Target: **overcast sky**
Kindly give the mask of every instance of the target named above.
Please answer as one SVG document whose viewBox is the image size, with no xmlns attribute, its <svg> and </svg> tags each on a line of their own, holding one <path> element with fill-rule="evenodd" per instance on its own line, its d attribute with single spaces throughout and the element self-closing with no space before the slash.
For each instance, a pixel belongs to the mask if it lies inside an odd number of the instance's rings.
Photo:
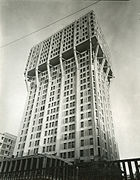
<svg viewBox="0 0 140 180">
<path fill-rule="evenodd" d="M 102 1 L 62 21 L 27 38 L 0 49 L 0 132 L 8 132 L 17 135 L 24 108 L 26 96 L 26 88 L 23 74 L 30 48 L 35 44 L 43 40 L 48 37 L 53 33 L 62 28 L 77 18 L 91 10 L 94 10 L 107 42 L 111 53 L 111 60 L 115 77 L 112 81 L 110 90 L 111 96 L 111 101 L 115 127 L 116 137 L 119 146 L 120 156 L 122 158 L 127 158 L 140 157 L 140 0 L 131 0 L 129 1 Z M 5 44 L 43 27 L 78 10 L 91 4 L 95 0 L 28 0 L 24 1 L 20 0 L 0 0 L 0 44 L 1 46 Z"/>
</svg>

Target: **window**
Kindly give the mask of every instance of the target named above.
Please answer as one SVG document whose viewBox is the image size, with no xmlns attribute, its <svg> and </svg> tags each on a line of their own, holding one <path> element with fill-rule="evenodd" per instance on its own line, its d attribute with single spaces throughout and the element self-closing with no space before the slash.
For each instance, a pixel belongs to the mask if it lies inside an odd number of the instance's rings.
<svg viewBox="0 0 140 180">
<path fill-rule="evenodd" d="M 39 153 L 38 152 L 38 148 L 35 148 L 34 151 L 35 154 Z"/>
<path fill-rule="evenodd" d="M 59 121 L 55 121 L 55 126 L 57 126 L 58 122 Z"/>
<path fill-rule="evenodd" d="M 64 143 L 64 149 L 67 149 L 67 143 Z"/>
<path fill-rule="evenodd" d="M 46 144 L 46 139 L 44 139 L 44 144 Z"/>
<path fill-rule="evenodd" d="M 67 134 L 64 134 L 64 140 L 67 140 Z"/>
<path fill-rule="evenodd" d="M 86 85 L 85 86 L 84 84 L 83 89 L 86 89 Z"/>
<path fill-rule="evenodd" d="M 35 146 L 38 146 L 39 144 L 39 140 L 35 141 Z"/>
<path fill-rule="evenodd" d="M 81 122 L 81 128 L 85 127 L 84 126 L 84 122 Z"/>
<path fill-rule="evenodd" d="M 70 114 L 74 114 L 75 110 L 73 109 L 71 109 L 70 112 Z"/>
<path fill-rule="evenodd" d="M 67 125 L 66 127 L 65 125 L 65 131 L 69 130 L 68 129 Z"/>
<path fill-rule="evenodd" d="M 81 140 L 81 146 L 84 146 L 84 140 Z"/>
<path fill-rule="evenodd" d="M 92 147 L 90 150 L 90 155 L 93 156 L 94 154 L 94 149 Z"/>
<path fill-rule="evenodd" d="M 93 145 L 93 138 L 90 138 L 90 145 Z"/>
<path fill-rule="evenodd" d="M 92 129 L 87 130 L 89 131 L 89 135 L 92 135 Z"/>
<path fill-rule="evenodd" d="M 100 141 L 98 136 L 97 138 L 97 143 L 99 147 L 100 145 Z"/>
<path fill-rule="evenodd" d="M 90 120 L 88 120 L 88 126 L 91 126 L 92 125 L 92 121 Z"/>
<path fill-rule="evenodd" d="M 30 155 L 30 150 L 28 150 L 28 155 Z"/>
<path fill-rule="evenodd" d="M 80 156 L 83 157 L 84 155 L 84 151 L 82 150 L 80 150 Z"/>
<path fill-rule="evenodd" d="M 68 158 L 72 157 L 71 156 L 71 153 L 69 151 L 68 153 Z"/>
<path fill-rule="evenodd" d="M 68 111 L 67 112 L 66 110 L 65 115 L 68 115 Z"/>
<path fill-rule="evenodd" d="M 89 103 L 91 101 L 91 97 L 89 95 L 88 99 Z"/>
<path fill-rule="evenodd" d="M 18 149 L 20 149 L 20 143 L 18 146 Z"/>
<path fill-rule="evenodd" d="M 41 131 L 42 125 L 38 126 L 37 128 L 38 132 L 40 129 Z"/>
<path fill-rule="evenodd" d="M 76 147 L 75 146 L 75 144 L 73 140 L 72 142 L 72 148 Z"/>
<path fill-rule="evenodd" d="M 54 134 L 57 134 L 57 128 L 54 129 Z"/>
<path fill-rule="evenodd" d="M 81 114 L 81 119 L 85 118 L 84 117 L 84 114 Z"/>
<path fill-rule="evenodd" d="M 81 133 L 81 137 L 84 137 L 84 130 L 82 130 Z"/>
<path fill-rule="evenodd" d="M 54 138 L 54 142 L 56 142 L 56 135 Z"/>
<path fill-rule="evenodd" d="M 55 151 L 55 145 L 53 145 L 53 151 Z"/>
<path fill-rule="evenodd" d="M 45 131 L 45 136 L 47 136 L 47 131 Z"/>
<path fill-rule="evenodd" d="M 106 134 L 104 132 L 104 138 L 106 141 Z"/>
<path fill-rule="evenodd" d="M 98 148 L 98 155 L 100 156 L 101 155 L 100 148 Z"/>
<path fill-rule="evenodd" d="M 91 112 L 88 112 L 88 117 L 91 117 Z"/>
<path fill-rule="evenodd" d="M 65 118 L 65 123 L 68 123 L 68 118 Z"/>
<path fill-rule="evenodd" d="M 69 133 L 69 139 L 74 139 L 75 137 L 75 133 Z"/>
<path fill-rule="evenodd" d="M 107 145 L 105 141 L 105 149 L 107 149 Z"/>
<path fill-rule="evenodd" d="M 70 141 L 68 144 L 68 148 L 71 148 L 72 145 Z"/>
<path fill-rule="evenodd" d="M 75 138 L 75 133 L 73 131 L 72 135 L 72 139 Z"/>
<path fill-rule="evenodd" d="M 42 152 L 44 153 L 45 152 L 45 148 L 44 146 Z"/>
<path fill-rule="evenodd" d="M 30 148 L 32 143 L 32 142 L 30 142 L 29 145 Z"/>
<path fill-rule="evenodd" d="M 36 138 L 39 138 L 41 134 L 40 132 L 36 134 Z"/>
</svg>

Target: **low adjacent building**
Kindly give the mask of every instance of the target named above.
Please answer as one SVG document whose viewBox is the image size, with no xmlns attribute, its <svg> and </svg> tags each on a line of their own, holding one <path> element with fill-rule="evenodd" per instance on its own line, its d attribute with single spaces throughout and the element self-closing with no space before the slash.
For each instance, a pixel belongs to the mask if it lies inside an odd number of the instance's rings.
<svg viewBox="0 0 140 180">
<path fill-rule="evenodd" d="M 1 160 L 7 157 L 11 157 L 13 154 L 14 149 L 16 141 L 16 136 L 13 135 L 8 133 L 0 133 L 0 160 Z"/>
</svg>

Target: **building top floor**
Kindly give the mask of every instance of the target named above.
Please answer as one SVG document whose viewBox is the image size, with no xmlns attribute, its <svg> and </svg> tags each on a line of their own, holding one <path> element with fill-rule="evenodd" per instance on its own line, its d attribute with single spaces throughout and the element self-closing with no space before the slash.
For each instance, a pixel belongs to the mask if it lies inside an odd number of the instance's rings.
<svg viewBox="0 0 140 180">
<path fill-rule="evenodd" d="M 89 41 L 91 40 L 93 49 L 98 43 L 99 45 L 99 56 L 105 56 L 108 60 L 109 62 L 110 57 L 108 47 L 104 39 L 103 34 L 95 16 L 95 15 L 94 11 L 90 11 L 90 12 L 81 17 L 68 25 L 43 41 L 37 44 L 31 48 L 25 70 L 25 75 L 34 76 L 35 74 L 35 68 L 38 67 L 40 71 L 42 71 L 44 66 L 42 65 L 48 63 L 54 66 L 59 63 L 59 58 L 61 55 L 63 59 L 68 59 L 72 57 L 73 57 L 74 51 L 75 50 L 79 52 L 82 52 L 86 49 L 84 48 L 89 49 L 90 45 Z"/>
</svg>

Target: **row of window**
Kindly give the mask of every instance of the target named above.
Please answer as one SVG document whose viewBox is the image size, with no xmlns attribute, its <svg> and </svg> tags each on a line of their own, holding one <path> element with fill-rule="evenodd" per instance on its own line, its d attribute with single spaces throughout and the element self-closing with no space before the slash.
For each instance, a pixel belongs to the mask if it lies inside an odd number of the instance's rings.
<svg viewBox="0 0 140 180">
<path fill-rule="evenodd" d="M 71 124 L 68 126 L 65 125 L 64 128 L 65 133 L 66 131 L 70 131 L 75 130 L 75 124 Z"/>
<path fill-rule="evenodd" d="M 71 108 L 75 106 L 75 101 L 68 103 L 63 106 L 66 108 L 66 109 Z"/>
<path fill-rule="evenodd" d="M 57 113 L 53 115 L 51 115 L 46 117 L 46 120 L 47 122 L 51 120 L 55 120 L 58 119 L 58 113 Z"/>
<path fill-rule="evenodd" d="M 85 122 L 83 121 L 80 122 L 80 127 L 83 128 L 87 126 L 85 125 L 90 126 L 92 126 L 92 120 L 91 119 Z"/>
<path fill-rule="evenodd" d="M 68 111 L 67 109 L 65 112 L 65 116 L 71 115 L 75 113 L 75 108 L 71 109 Z"/>
<path fill-rule="evenodd" d="M 46 144 L 46 142 L 49 143 L 55 143 L 56 141 L 56 136 L 52 137 L 54 136 L 47 138 L 48 139 L 45 138 L 43 143 Z"/>
<path fill-rule="evenodd" d="M 54 122 L 46 123 L 46 128 L 49 128 L 54 127 L 58 125 L 58 121 L 52 121 Z"/>
<path fill-rule="evenodd" d="M 42 150 L 43 154 L 45 152 L 50 152 L 55 151 L 55 145 L 51 145 L 47 146 L 44 146 Z"/>
<path fill-rule="evenodd" d="M 63 144 L 63 149 L 68 149 L 75 148 L 75 142 L 73 141 L 66 143 Z"/>
<path fill-rule="evenodd" d="M 58 134 L 57 133 L 57 128 L 52 128 L 54 129 L 50 129 L 47 131 L 46 129 L 45 133 L 45 136 L 54 135 Z"/>
<path fill-rule="evenodd" d="M 87 155 L 92 156 L 94 156 L 94 149 L 93 148 L 89 148 L 91 149 L 80 150 L 80 157 L 87 157 Z M 87 152 L 88 150 L 88 154 Z"/>
<path fill-rule="evenodd" d="M 86 138 L 86 140 L 82 139 L 80 142 L 80 146 L 84 146 L 93 145 L 93 138 L 90 138 L 88 142 Z"/>
<path fill-rule="evenodd" d="M 71 116 L 69 117 L 65 117 L 64 122 L 65 123 L 70 123 L 75 122 L 75 116 Z"/>
<path fill-rule="evenodd" d="M 56 107 L 51 109 L 48 109 L 47 114 L 50 114 L 55 113 L 59 111 L 59 106 Z"/>
<path fill-rule="evenodd" d="M 75 100 L 75 95 L 71 95 L 71 96 L 65 98 L 65 101 L 68 102 L 72 102 L 72 100 Z"/>
<path fill-rule="evenodd" d="M 60 153 L 60 157 L 65 159 L 68 158 L 74 158 L 75 154 L 75 152 L 74 151 L 70 151 L 68 152 Z"/>
<path fill-rule="evenodd" d="M 93 134 L 93 130 L 91 129 L 84 129 L 86 130 L 81 130 L 80 132 L 80 136 L 83 137 L 88 136 L 92 136 Z"/>
<path fill-rule="evenodd" d="M 70 132 L 66 134 L 63 134 L 63 140 L 65 141 L 66 140 L 70 140 L 75 138 L 75 132 Z"/>
</svg>

